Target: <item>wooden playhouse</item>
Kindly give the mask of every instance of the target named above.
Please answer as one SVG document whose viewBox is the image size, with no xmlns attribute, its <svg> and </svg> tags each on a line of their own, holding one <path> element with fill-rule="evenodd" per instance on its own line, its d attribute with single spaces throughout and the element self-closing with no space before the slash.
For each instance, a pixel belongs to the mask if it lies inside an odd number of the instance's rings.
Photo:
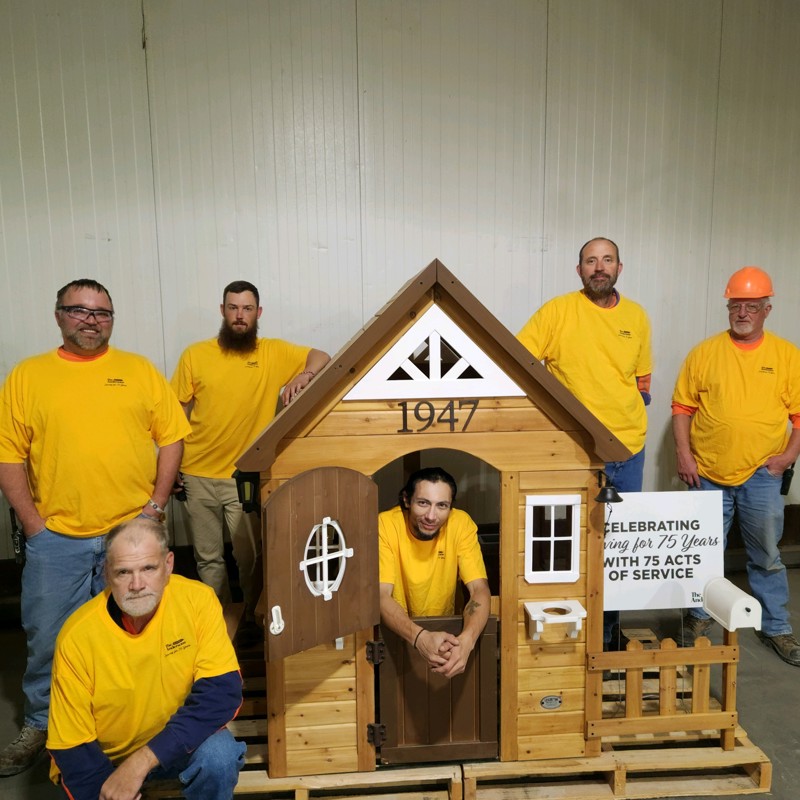
<svg viewBox="0 0 800 800">
<path fill-rule="evenodd" d="M 674 794 L 709 791 L 694 773 L 726 775 L 722 793 L 768 790 L 769 762 L 736 725 L 735 690 L 738 649 L 734 632 L 717 648 L 700 638 L 696 647 L 678 650 L 669 639 L 650 650 L 635 641 L 625 653 L 602 653 L 603 506 L 595 500 L 603 462 L 627 458 L 628 450 L 551 376 L 440 262 L 434 261 L 405 285 L 238 460 L 239 470 L 259 473 L 265 562 L 267 773 L 242 773 L 241 790 L 292 790 L 301 797 L 314 788 L 419 784 L 443 778 L 451 795 L 474 794 L 501 781 L 523 781 L 529 798 L 538 782 L 573 780 L 576 793 L 558 796 L 659 796 L 665 784 L 660 771 L 670 771 Z M 392 463 L 411 469 L 430 449 L 457 451 L 487 466 L 498 482 L 496 524 L 483 541 L 492 590 L 492 618 L 465 674 L 452 682 L 429 674 L 411 647 L 379 632 L 377 541 L 378 488 L 371 478 Z M 603 672 L 616 669 L 622 689 L 610 711 L 603 695 Z M 710 665 L 723 664 L 723 692 L 719 703 L 709 696 Z M 693 670 L 693 690 L 688 701 L 677 690 L 679 670 Z M 675 739 L 705 744 L 679 754 Z M 600 783 L 596 795 L 589 792 L 586 783 Z"/>
</svg>

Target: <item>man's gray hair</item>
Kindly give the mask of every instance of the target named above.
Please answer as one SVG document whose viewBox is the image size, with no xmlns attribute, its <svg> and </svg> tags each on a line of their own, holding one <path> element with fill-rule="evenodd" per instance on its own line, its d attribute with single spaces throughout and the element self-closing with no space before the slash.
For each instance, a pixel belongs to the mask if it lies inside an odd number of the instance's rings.
<svg viewBox="0 0 800 800">
<path fill-rule="evenodd" d="M 121 536 L 128 539 L 138 539 L 138 533 L 151 533 L 159 544 L 162 554 L 166 556 L 169 551 L 169 543 L 166 527 L 161 521 L 140 516 L 120 524 L 111 530 L 106 536 L 105 545 L 106 553 L 110 549 L 111 545 Z"/>
</svg>

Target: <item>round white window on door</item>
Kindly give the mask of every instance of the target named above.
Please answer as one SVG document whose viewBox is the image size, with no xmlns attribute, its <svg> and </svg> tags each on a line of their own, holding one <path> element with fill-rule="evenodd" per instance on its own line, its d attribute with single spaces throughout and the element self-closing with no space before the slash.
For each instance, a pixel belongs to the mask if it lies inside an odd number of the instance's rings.
<svg viewBox="0 0 800 800">
<path fill-rule="evenodd" d="M 326 601 L 332 598 L 333 592 L 337 591 L 342 581 L 346 566 L 346 559 L 352 557 L 354 549 L 346 547 L 345 536 L 337 521 L 325 516 L 322 522 L 313 527 L 306 543 L 303 560 L 299 566 L 304 573 L 306 585 L 314 596 L 322 596 Z"/>
</svg>

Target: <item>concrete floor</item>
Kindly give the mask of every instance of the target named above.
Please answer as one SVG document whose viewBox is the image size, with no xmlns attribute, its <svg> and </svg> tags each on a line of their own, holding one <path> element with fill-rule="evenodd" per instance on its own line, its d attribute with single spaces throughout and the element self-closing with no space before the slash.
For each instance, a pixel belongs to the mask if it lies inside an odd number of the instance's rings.
<svg viewBox="0 0 800 800">
<path fill-rule="evenodd" d="M 773 783 L 771 795 L 764 795 L 780 800 L 796 800 L 800 791 L 800 716 L 798 710 L 800 669 L 786 664 L 759 642 L 751 631 L 742 631 L 740 637 L 742 651 L 738 684 L 738 708 L 741 725 L 755 744 L 764 750 L 773 763 Z M 16 736 L 22 713 L 20 682 L 25 662 L 25 641 L 13 608 L 0 609 L 0 624 L 5 619 L 5 625 L 0 628 L 0 736 L 0 748 Z M 0 797 L 4 800 L 51 800 L 65 796 L 48 781 L 48 759 L 42 758 L 33 768 L 20 775 L 9 778 L 0 778 Z M 651 612 L 646 615 L 629 612 L 623 615 L 623 627 L 651 627 L 659 637 L 675 634 L 680 617 L 679 612 Z M 793 617 L 796 631 L 800 631 L 800 568 L 789 569 Z M 744 575 L 732 575 L 731 579 L 743 586 Z M 711 636 L 714 642 L 720 641 L 719 628 Z M 702 800 L 713 800 L 712 796 L 700 796 Z M 719 673 L 714 679 L 719 686 Z"/>
</svg>

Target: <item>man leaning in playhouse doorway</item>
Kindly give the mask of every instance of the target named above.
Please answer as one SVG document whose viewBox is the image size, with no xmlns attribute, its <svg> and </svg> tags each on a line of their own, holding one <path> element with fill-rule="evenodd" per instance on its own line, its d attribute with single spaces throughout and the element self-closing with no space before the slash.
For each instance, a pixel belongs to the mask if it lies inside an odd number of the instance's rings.
<svg viewBox="0 0 800 800">
<path fill-rule="evenodd" d="M 381 622 L 416 649 L 427 662 L 432 671 L 449 678 L 464 672 L 470 656 L 488 620 L 491 596 L 475 523 L 466 512 L 452 507 L 457 495 L 457 486 L 452 476 L 439 467 L 429 467 L 414 472 L 400 493 L 398 506 L 379 514 L 379 582 Z M 453 615 L 458 578 L 462 581 L 469 595 L 463 614 L 463 626 L 459 635 L 424 628 L 412 618 Z"/>
</svg>

